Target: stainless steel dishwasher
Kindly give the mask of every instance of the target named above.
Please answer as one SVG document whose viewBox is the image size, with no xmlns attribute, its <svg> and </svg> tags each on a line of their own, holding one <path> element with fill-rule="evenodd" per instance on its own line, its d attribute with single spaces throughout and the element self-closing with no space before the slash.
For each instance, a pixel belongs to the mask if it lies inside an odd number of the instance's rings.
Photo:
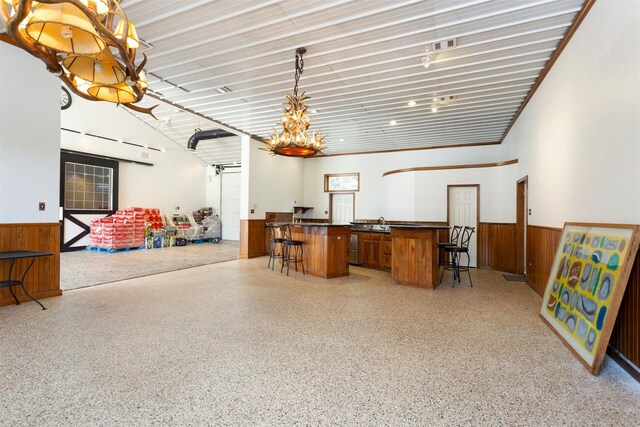
<svg viewBox="0 0 640 427">
<path fill-rule="evenodd" d="M 353 232 L 350 236 L 349 253 L 349 263 L 355 265 L 360 265 L 358 259 L 359 259 L 358 246 L 358 234 L 354 233 Z"/>
</svg>

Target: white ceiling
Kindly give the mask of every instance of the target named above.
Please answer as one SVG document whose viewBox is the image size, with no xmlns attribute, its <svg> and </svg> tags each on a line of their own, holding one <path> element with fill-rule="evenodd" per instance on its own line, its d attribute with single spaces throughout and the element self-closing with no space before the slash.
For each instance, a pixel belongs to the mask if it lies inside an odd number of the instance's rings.
<svg viewBox="0 0 640 427">
<path fill-rule="evenodd" d="M 122 4 L 130 19 L 135 22 L 139 36 L 154 47 L 145 51 L 149 59 L 146 68 L 151 89 L 173 103 L 243 131 L 265 138 L 280 121 L 284 93 L 293 90 L 295 48 L 306 46 L 305 65 L 299 88 L 310 96 L 310 109 L 317 109 L 311 130 L 320 128 L 327 136 L 327 154 L 498 141 L 581 7 L 583 0 L 322 0 L 204 1 L 128 0 Z M 138 117 L 184 146 L 196 127 L 204 129 L 221 127 L 205 119 L 164 103 L 155 112 L 159 120 L 138 113 Z M 235 142 L 216 140 L 199 143 L 198 153 L 210 152 L 213 163 L 224 163 L 214 158 L 235 147 L 227 161 L 239 161 L 239 137 Z M 458 47 L 431 55 L 431 66 L 425 70 L 420 61 L 430 43 L 456 37 Z M 455 100 L 434 102 L 432 98 L 452 95 Z M 220 94 L 215 89 L 226 85 L 233 92 Z M 438 106 L 436 114 L 430 110 L 433 104 Z M 415 101 L 417 105 L 409 108 L 408 101 Z M 147 99 L 146 104 L 156 103 L 154 99 Z"/>
<path fill-rule="evenodd" d="M 210 119 L 182 109 L 165 101 L 146 96 L 139 105 L 146 107 L 157 106 L 153 111 L 158 120 L 146 114 L 137 113 L 132 110 L 121 107 L 126 111 L 141 119 L 147 124 L 164 134 L 186 150 L 189 138 L 194 134 L 196 129 L 203 130 L 220 129 L 219 125 Z M 204 140 L 199 141 L 196 151 L 192 153 L 208 165 L 228 165 L 241 164 L 241 135 L 228 128 L 223 129 L 239 134 L 238 136 Z"/>
</svg>

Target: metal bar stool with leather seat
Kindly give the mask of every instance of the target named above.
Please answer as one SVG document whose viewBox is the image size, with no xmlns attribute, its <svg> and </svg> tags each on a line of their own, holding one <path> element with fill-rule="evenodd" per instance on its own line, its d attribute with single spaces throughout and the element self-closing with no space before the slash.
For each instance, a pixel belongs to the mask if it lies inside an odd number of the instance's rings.
<svg viewBox="0 0 640 427">
<path fill-rule="evenodd" d="M 273 272 L 275 264 L 277 259 L 284 259 L 283 255 L 284 251 L 284 242 L 285 240 L 282 228 L 283 226 L 277 223 L 266 223 L 269 233 L 269 256 L 268 269 L 270 266 Z"/>
<path fill-rule="evenodd" d="M 470 281 L 470 286 L 473 287 L 470 271 L 470 265 L 469 244 L 471 237 L 475 230 L 475 227 L 471 227 L 465 226 L 462 232 L 460 246 L 445 246 L 444 251 L 449 252 L 452 257 L 452 265 L 450 269 L 453 269 L 452 284 L 452 288 L 454 285 L 456 277 L 460 284 L 460 271 L 467 271 Z M 460 262 L 461 254 L 467 254 L 467 266 L 460 266 Z M 442 275 L 441 274 L 440 283 L 442 279 Z"/>
<path fill-rule="evenodd" d="M 298 261 L 301 265 L 303 274 L 306 274 L 303 261 L 303 257 L 304 251 L 303 246 L 303 242 L 299 240 L 292 240 L 291 225 L 288 224 L 282 228 L 284 236 L 283 249 L 283 263 L 281 267 L 281 273 L 286 262 L 287 267 L 287 277 L 289 273 L 291 263 L 293 262 L 297 271 Z"/>
<path fill-rule="evenodd" d="M 447 246 L 457 246 L 460 234 L 463 227 L 458 225 L 453 225 L 450 237 L 449 242 L 438 242 L 438 258 L 439 266 L 445 266 L 445 264 L 451 265 L 451 261 L 444 262 L 443 255 L 445 254 L 444 249 Z"/>
</svg>

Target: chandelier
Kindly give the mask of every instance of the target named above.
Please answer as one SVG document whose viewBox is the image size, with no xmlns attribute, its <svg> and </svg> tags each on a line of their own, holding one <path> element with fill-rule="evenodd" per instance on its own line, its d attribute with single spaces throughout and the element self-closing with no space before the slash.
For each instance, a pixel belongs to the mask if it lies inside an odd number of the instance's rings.
<svg viewBox="0 0 640 427">
<path fill-rule="evenodd" d="M 309 157 L 317 154 L 321 154 L 324 147 L 324 137 L 318 129 L 311 134 L 307 133 L 312 121 L 308 114 L 308 108 L 305 102 L 309 97 L 303 92 L 300 96 L 298 93 L 298 83 L 304 67 L 303 54 L 307 52 L 305 48 L 300 48 L 296 50 L 295 73 L 295 82 L 293 94 L 286 94 L 287 103 L 285 104 L 283 117 L 280 119 L 282 129 L 279 133 L 274 127 L 273 133 L 269 135 L 269 139 L 265 144 L 269 147 L 264 150 L 270 151 L 273 155 L 280 155 L 294 157 Z"/>
<path fill-rule="evenodd" d="M 133 110 L 151 115 L 154 107 L 146 108 L 134 105 L 142 99 L 148 86 L 143 69 L 146 62 L 145 54 L 139 65 L 135 65 L 136 51 L 140 44 L 133 23 L 129 21 L 120 6 L 120 0 L 0 0 L 0 11 L 6 24 L 8 35 L 16 45 L 44 62 L 48 71 L 59 77 L 69 89 L 82 98 L 94 101 L 106 101 L 121 104 Z"/>
</svg>

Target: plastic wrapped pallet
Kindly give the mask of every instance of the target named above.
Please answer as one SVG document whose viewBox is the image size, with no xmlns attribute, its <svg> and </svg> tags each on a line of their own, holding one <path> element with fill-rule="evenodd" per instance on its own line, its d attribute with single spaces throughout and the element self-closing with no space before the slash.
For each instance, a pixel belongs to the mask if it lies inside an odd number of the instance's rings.
<svg viewBox="0 0 640 427">
<path fill-rule="evenodd" d="M 123 249 L 143 246 L 144 242 L 136 233 L 136 219 L 133 212 L 118 211 L 113 215 L 106 218 L 95 219 L 91 221 L 90 232 L 90 246 L 99 248 L 110 249 Z"/>
<path fill-rule="evenodd" d="M 212 214 L 205 218 L 202 223 L 204 230 L 203 238 L 208 239 L 220 239 L 221 235 L 221 225 L 219 217 L 212 208 Z"/>
</svg>

